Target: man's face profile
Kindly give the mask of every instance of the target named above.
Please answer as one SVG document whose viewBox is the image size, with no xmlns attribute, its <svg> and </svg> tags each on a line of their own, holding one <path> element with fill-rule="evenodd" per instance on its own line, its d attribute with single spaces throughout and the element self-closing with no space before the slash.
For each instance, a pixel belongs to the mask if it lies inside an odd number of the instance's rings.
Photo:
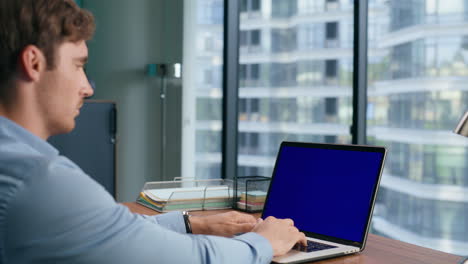
<svg viewBox="0 0 468 264">
<path fill-rule="evenodd" d="M 44 68 L 41 78 L 38 84 L 38 96 L 40 111 L 45 122 L 48 132 L 52 135 L 70 132 L 75 126 L 75 119 L 79 114 L 79 110 L 83 104 L 85 98 L 91 96 L 93 92 L 84 71 L 84 67 L 87 61 L 88 55 L 88 50 L 85 41 L 77 42 L 65 42 L 59 45 L 56 50 L 56 56 L 55 67 L 51 70 Z"/>
</svg>

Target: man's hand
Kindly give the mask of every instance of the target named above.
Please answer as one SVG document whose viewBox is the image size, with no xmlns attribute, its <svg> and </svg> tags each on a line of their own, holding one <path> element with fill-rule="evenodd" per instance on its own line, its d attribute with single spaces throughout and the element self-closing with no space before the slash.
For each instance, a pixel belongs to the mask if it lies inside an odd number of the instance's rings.
<svg viewBox="0 0 468 264">
<path fill-rule="evenodd" d="M 190 221 L 193 233 L 196 234 L 214 235 L 227 237 L 231 237 L 239 233 L 243 233 L 252 231 L 257 222 L 254 217 L 250 215 L 233 211 L 231 212 L 223 213 L 214 215 L 204 216 L 191 216 Z"/>
<path fill-rule="evenodd" d="M 274 252 L 274 256 L 279 256 L 284 254 L 288 252 L 296 243 L 300 243 L 307 246 L 307 241 L 305 235 L 297 229 L 291 219 L 279 219 L 270 216 L 263 221 L 262 219 L 259 219 L 258 223 L 252 231 L 257 233 L 263 236 L 269 240 L 272 246 Z"/>
</svg>

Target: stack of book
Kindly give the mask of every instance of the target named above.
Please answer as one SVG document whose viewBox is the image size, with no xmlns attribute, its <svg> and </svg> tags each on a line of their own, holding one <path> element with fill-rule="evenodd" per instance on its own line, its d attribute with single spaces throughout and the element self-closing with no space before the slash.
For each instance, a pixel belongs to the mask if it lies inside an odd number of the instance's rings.
<svg viewBox="0 0 468 264">
<path fill-rule="evenodd" d="M 231 191 L 228 186 L 217 186 L 205 187 L 174 188 L 154 189 L 142 189 L 136 202 L 145 206 L 160 212 L 164 212 L 178 210 L 202 210 L 223 208 L 227 208 L 231 207 L 232 195 Z"/>
<path fill-rule="evenodd" d="M 263 209 L 267 193 L 263 191 L 257 191 L 259 190 L 256 191 L 242 192 L 240 196 L 240 199 L 237 203 L 238 208 L 242 210 L 250 211 L 251 212 L 256 211 L 260 211 Z"/>
</svg>

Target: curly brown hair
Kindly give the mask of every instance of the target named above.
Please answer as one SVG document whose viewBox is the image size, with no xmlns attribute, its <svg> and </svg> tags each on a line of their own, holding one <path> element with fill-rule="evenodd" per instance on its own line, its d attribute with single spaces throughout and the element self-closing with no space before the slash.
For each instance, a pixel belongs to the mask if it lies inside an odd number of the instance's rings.
<svg viewBox="0 0 468 264">
<path fill-rule="evenodd" d="M 31 45 L 37 46 L 44 54 L 46 58 L 47 69 L 51 70 L 55 68 L 55 55 L 57 47 L 61 44 L 67 41 L 76 42 L 83 40 L 87 41 L 93 36 L 95 29 L 94 17 L 90 12 L 80 8 L 73 0 L 0 0 L 0 99 L 4 93 L 5 86 L 16 72 L 19 55 L 26 46 Z"/>
</svg>

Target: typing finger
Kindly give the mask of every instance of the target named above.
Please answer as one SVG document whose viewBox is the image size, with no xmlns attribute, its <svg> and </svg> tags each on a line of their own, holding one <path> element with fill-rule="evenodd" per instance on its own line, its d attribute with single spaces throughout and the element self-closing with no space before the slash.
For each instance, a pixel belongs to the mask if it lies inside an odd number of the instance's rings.
<svg viewBox="0 0 468 264">
<path fill-rule="evenodd" d="M 307 246 L 307 239 L 304 233 L 300 232 L 299 234 L 299 238 L 298 243 L 302 244 L 303 246 Z"/>
<path fill-rule="evenodd" d="M 285 219 L 282 221 L 284 221 L 288 224 L 286 225 L 293 226 L 294 226 L 294 221 L 293 220 L 288 218 L 289 219 Z"/>
</svg>

